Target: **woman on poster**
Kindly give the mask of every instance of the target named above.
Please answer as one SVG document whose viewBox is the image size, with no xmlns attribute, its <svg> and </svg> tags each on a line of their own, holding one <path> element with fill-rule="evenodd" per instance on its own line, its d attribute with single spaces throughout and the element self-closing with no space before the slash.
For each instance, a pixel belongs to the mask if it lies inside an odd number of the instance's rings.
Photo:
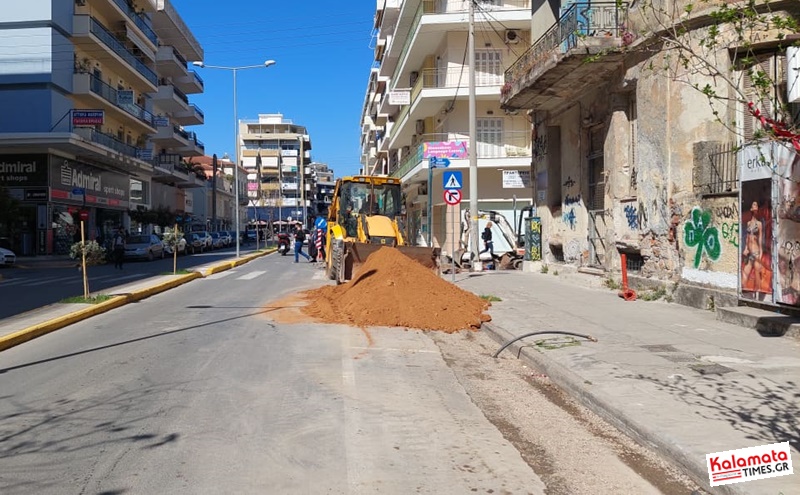
<svg viewBox="0 0 800 495">
<path fill-rule="evenodd" d="M 765 268 L 762 260 L 763 248 L 764 225 L 762 220 L 758 218 L 759 209 L 759 205 L 757 201 L 753 201 L 750 211 L 751 215 L 745 226 L 745 236 L 743 253 L 742 286 L 745 287 L 753 274 L 755 277 L 753 288 L 757 299 L 760 292 L 762 292 L 762 282 Z"/>
</svg>

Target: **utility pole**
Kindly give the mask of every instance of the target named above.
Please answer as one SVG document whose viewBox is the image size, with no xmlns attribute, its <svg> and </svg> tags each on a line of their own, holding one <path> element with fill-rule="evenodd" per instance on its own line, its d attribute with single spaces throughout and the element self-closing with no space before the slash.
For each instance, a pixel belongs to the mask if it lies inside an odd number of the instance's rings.
<svg viewBox="0 0 800 495">
<path fill-rule="evenodd" d="M 469 189 L 470 199 L 469 204 L 472 253 L 473 257 L 472 271 L 482 271 L 482 264 L 479 258 L 478 209 L 478 178 L 477 155 L 476 106 L 475 88 L 476 84 L 475 75 L 475 51 L 474 28 L 474 0 L 469 0 L 468 56 L 469 72 L 468 78 L 469 82 L 469 181 Z"/>
</svg>

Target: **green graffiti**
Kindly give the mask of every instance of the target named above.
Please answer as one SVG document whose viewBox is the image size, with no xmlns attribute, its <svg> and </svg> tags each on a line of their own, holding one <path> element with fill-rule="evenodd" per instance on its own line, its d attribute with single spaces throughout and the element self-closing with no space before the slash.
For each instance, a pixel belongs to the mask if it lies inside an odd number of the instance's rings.
<svg viewBox="0 0 800 495">
<path fill-rule="evenodd" d="M 685 242 L 688 247 L 697 247 L 694 262 L 695 268 L 699 268 L 704 249 L 708 257 L 712 260 L 716 261 L 719 257 L 721 253 L 721 245 L 719 239 L 719 232 L 716 226 L 710 226 L 712 215 L 711 211 L 704 211 L 698 207 L 694 207 L 691 213 L 691 219 L 687 221 L 684 227 L 684 238 Z"/>
<path fill-rule="evenodd" d="M 739 222 L 724 222 L 721 224 L 722 230 L 722 235 L 724 239 L 734 246 L 738 248 L 739 230 Z"/>
</svg>

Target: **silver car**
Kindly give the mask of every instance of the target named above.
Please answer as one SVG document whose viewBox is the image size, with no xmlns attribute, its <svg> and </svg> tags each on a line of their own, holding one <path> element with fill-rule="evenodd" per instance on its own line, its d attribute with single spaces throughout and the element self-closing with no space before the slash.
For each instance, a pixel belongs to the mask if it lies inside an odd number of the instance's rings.
<svg viewBox="0 0 800 495">
<path fill-rule="evenodd" d="M 127 259 L 143 259 L 152 260 L 157 257 L 164 258 L 165 254 L 164 245 L 157 235 L 153 234 L 142 234 L 140 235 L 132 235 L 126 241 L 124 257 Z"/>
</svg>

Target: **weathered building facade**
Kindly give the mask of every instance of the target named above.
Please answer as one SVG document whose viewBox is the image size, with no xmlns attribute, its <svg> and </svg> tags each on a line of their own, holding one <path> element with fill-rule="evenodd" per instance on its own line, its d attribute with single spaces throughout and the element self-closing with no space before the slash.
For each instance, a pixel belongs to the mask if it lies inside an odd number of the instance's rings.
<svg viewBox="0 0 800 495">
<path fill-rule="evenodd" d="M 504 109 L 527 110 L 533 123 L 533 194 L 542 225 L 543 262 L 570 265 L 611 278 L 619 278 L 622 252 L 626 254 L 626 269 L 636 278 L 677 290 L 673 296 L 697 307 L 735 302 L 742 269 L 743 216 L 748 215 L 754 200 L 741 195 L 740 161 L 736 151 L 758 140 L 759 123 L 743 103 L 754 94 L 754 74 L 767 73 L 773 84 L 756 99 L 765 113 L 786 103 L 785 53 L 775 32 L 764 32 L 752 56 L 737 55 L 735 36 L 714 39 L 718 45 L 712 49 L 700 42 L 713 38 L 713 17 L 708 14 L 724 2 L 708 2 L 703 12 L 686 11 L 675 5 L 658 2 L 542 2 L 535 4 L 531 29 L 541 35 L 507 72 L 501 100 Z M 713 65 L 692 60 L 685 66 L 679 53 L 700 55 L 701 51 Z M 780 1 L 775 15 L 792 15 L 798 5 Z M 764 219 L 775 218 L 770 204 L 760 201 L 757 214 Z M 671 39 L 670 27 L 693 26 L 686 34 Z M 680 15 L 670 18 L 673 6 Z"/>
</svg>

